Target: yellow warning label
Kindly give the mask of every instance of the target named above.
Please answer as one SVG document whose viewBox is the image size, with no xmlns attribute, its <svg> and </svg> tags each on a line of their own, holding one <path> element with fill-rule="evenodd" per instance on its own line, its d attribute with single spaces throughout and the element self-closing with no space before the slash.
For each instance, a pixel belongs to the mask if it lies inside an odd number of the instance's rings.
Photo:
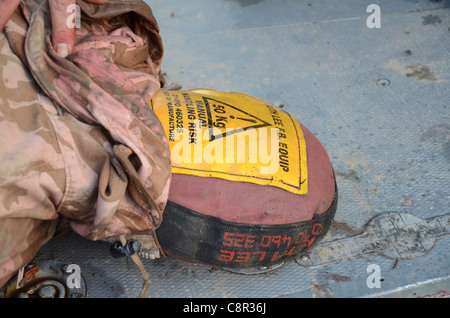
<svg viewBox="0 0 450 318">
<path fill-rule="evenodd" d="M 262 100 L 240 93 L 222 93 L 207 89 L 196 89 L 194 90 L 172 91 L 160 90 L 154 97 L 150 104 L 163 126 L 169 140 L 173 173 L 220 178 L 233 181 L 250 182 L 258 184 L 275 186 L 297 194 L 306 194 L 308 189 L 306 146 L 302 130 L 297 120 L 284 111 L 273 106 Z"/>
</svg>

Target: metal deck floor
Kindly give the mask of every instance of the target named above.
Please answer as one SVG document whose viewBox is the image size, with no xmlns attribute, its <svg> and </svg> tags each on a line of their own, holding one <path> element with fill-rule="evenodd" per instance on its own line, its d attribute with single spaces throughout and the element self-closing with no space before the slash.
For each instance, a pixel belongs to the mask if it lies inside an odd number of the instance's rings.
<svg viewBox="0 0 450 318">
<path fill-rule="evenodd" d="M 246 275 L 206 266 L 186 263 L 176 259 L 143 260 L 152 280 L 148 297 L 395 297 L 450 296 L 450 245 L 448 217 L 450 210 L 450 1 L 376 0 L 381 10 L 381 28 L 368 28 L 366 24 L 368 1 L 235 0 L 147 0 L 160 25 L 165 48 L 163 68 L 168 82 L 179 82 L 186 88 L 206 87 L 221 91 L 238 91 L 272 102 L 283 99 L 288 105 L 285 110 L 292 114 L 315 134 L 327 149 L 336 172 L 339 191 L 339 205 L 332 227 L 320 246 L 363 233 L 370 220 L 377 216 L 402 214 L 403 227 L 408 225 L 408 220 L 429 219 L 439 216 L 444 233 L 425 231 L 419 233 L 422 253 L 417 254 L 407 245 L 398 257 L 380 254 L 380 250 L 351 252 L 327 263 L 308 267 L 299 258 L 265 274 Z M 37 259 L 52 259 L 79 265 L 87 286 L 87 297 L 136 297 L 140 291 L 142 280 L 138 269 L 131 260 L 110 258 L 108 243 L 86 241 L 72 233 L 52 241 L 42 248 Z M 371 264 L 378 265 L 379 281 L 369 285 Z M 386 230 L 402 235 L 402 225 L 395 225 L 392 218 L 384 221 L 394 225 Z M 377 232 L 378 238 L 388 232 Z"/>
</svg>

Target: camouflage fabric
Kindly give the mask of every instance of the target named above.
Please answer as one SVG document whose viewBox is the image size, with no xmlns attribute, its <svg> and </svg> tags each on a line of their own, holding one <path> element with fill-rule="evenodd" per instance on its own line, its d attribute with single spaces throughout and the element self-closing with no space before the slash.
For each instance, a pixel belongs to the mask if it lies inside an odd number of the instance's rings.
<svg viewBox="0 0 450 318">
<path fill-rule="evenodd" d="M 160 73 L 163 49 L 157 23 L 149 7 L 142 1 L 110 1 L 106 4 L 97 6 L 78 1 L 82 14 L 81 27 L 77 28 L 74 52 L 65 59 L 56 54 L 50 42 L 51 26 L 47 0 L 26 0 L 15 13 L 0 36 L 0 287 L 19 269 L 31 261 L 41 246 L 51 238 L 61 223 L 68 223 L 75 232 L 90 240 L 109 240 L 120 235 L 149 235 L 160 225 L 167 198 L 171 175 L 169 150 L 164 131 L 158 119 L 148 106 L 149 101 L 162 84 Z"/>
</svg>

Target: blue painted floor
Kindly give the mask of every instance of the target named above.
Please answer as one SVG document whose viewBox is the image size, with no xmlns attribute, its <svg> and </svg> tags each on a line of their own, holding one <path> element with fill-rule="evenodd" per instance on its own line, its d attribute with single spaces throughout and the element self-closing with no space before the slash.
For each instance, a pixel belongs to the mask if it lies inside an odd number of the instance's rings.
<svg viewBox="0 0 450 318">
<path fill-rule="evenodd" d="M 281 100 L 287 103 L 286 109 L 316 135 L 328 151 L 337 176 L 339 191 L 339 205 L 333 225 L 322 244 L 362 233 L 370 220 L 385 213 L 405 213 L 424 220 L 450 214 L 450 1 L 376 0 L 380 10 L 380 28 L 369 28 L 367 22 L 372 12 L 365 11 L 372 1 L 236 0 L 147 0 L 160 26 L 165 48 L 163 71 L 168 82 L 180 82 L 184 88 L 206 87 L 221 91 L 238 91 L 272 102 Z M 317 267 L 301 267 L 301 261 L 293 261 L 265 274 L 245 275 L 199 265 L 185 263 L 171 258 L 145 262 L 153 282 L 149 297 L 371 297 L 375 296 L 414 297 L 429 295 L 445 296 L 450 287 L 450 238 L 444 234 L 422 256 L 406 260 L 398 260 L 374 253 L 357 256 Z M 107 245 L 87 241 L 69 234 L 42 250 L 42 257 L 50 253 L 65 261 L 80 264 L 87 283 L 89 297 L 133 297 L 139 294 L 142 279 L 135 265 L 110 258 Z M 381 276 L 377 286 L 368 285 L 371 264 L 377 265 Z"/>
</svg>

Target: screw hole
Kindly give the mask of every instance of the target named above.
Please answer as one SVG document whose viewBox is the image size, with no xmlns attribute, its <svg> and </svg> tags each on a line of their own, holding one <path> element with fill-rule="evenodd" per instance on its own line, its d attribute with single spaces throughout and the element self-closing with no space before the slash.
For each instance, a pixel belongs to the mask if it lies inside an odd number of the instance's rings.
<svg viewBox="0 0 450 318">
<path fill-rule="evenodd" d="M 287 103 L 286 102 L 281 100 L 278 100 L 274 102 L 273 105 L 274 106 L 281 109 L 284 108 L 288 107 L 287 106 Z"/>
<path fill-rule="evenodd" d="M 379 86 L 388 86 L 390 85 L 390 81 L 388 79 L 382 78 L 380 78 L 376 80 L 376 84 Z"/>
</svg>

